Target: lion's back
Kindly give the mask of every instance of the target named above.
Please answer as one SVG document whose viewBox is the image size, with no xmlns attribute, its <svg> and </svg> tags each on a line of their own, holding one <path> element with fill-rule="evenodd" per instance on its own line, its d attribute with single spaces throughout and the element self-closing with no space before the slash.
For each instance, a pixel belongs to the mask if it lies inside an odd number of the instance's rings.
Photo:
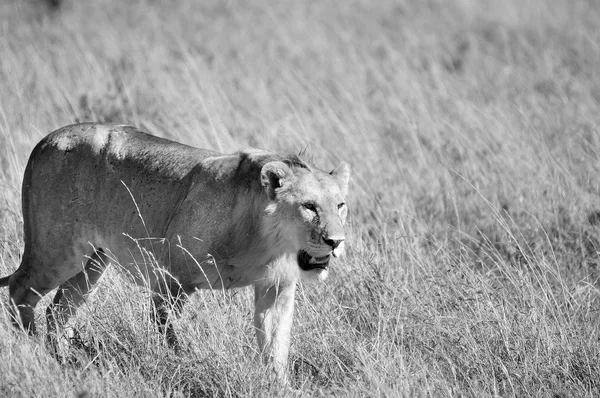
<svg viewBox="0 0 600 398">
<path fill-rule="evenodd" d="M 188 192 L 191 182 L 189 176 L 193 168 L 215 152 L 199 149 L 143 133 L 131 126 L 90 124 L 77 124 L 62 128 L 51 133 L 39 142 L 31 154 L 24 176 L 22 199 L 26 249 L 51 250 L 50 246 L 61 241 L 77 241 L 84 245 L 95 239 L 107 240 L 116 239 L 124 233 L 134 237 L 161 236 L 168 224 L 170 215 Z M 152 229 L 147 231 L 141 221 L 142 217 Z"/>
<path fill-rule="evenodd" d="M 128 164 L 138 163 L 138 167 L 148 166 L 152 168 L 154 172 L 167 173 L 174 178 L 185 175 L 196 165 L 205 158 L 217 155 L 214 151 L 196 148 L 173 141 L 144 133 L 134 127 L 126 125 L 85 123 L 66 126 L 47 135 L 36 147 L 31 155 L 31 159 L 37 161 L 43 161 L 45 152 L 52 156 L 58 152 L 63 161 L 73 160 L 80 164 L 84 162 L 92 162 L 100 160 L 111 162 L 115 165 L 119 163 Z"/>
</svg>

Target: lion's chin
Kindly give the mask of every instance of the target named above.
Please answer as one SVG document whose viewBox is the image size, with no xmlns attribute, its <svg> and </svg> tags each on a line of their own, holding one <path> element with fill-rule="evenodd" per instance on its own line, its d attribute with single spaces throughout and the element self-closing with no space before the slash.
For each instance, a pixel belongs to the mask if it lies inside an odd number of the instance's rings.
<svg viewBox="0 0 600 398">
<path fill-rule="evenodd" d="M 312 256 L 302 249 L 298 254 L 298 264 L 302 271 L 301 276 L 303 280 L 317 282 L 321 282 L 326 280 L 329 273 L 329 263 L 331 256 L 327 255 L 322 257 L 316 257 Z"/>
<path fill-rule="evenodd" d="M 306 282 L 310 283 L 325 282 L 328 276 L 329 272 L 329 268 L 319 268 L 308 271 L 301 272 L 301 279 Z"/>
</svg>

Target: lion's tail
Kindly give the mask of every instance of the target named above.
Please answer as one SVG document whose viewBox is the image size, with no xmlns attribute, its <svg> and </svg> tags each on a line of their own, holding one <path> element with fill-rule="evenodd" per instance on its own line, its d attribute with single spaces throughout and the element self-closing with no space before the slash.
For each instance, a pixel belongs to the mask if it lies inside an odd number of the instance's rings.
<svg viewBox="0 0 600 398">
<path fill-rule="evenodd" d="M 0 287 L 4 287 L 8 286 L 9 282 L 10 276 L 5 276 L 7 277 L 0 278 Z"/>
</svg>

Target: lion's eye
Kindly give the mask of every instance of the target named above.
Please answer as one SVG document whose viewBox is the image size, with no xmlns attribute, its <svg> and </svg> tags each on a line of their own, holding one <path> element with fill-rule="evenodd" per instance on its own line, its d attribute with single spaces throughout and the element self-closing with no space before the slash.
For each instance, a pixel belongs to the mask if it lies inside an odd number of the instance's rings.
<svg viewBox="0 0 600 398">
<path fill-rule="evenodd" d="M 337 209 L 340 209 L 344 207 L 345 205 L 345 203 L 343 202 L 341 203 L 339 203 L 337 207 L 339 208 Z"/>
<path fill-rule="evenodd" d="M 316 212 L 316 208 L 314 204 L 312 203 L 304 203 L 303 206 L 304 208 L 313 212 Z"/>
</svg>

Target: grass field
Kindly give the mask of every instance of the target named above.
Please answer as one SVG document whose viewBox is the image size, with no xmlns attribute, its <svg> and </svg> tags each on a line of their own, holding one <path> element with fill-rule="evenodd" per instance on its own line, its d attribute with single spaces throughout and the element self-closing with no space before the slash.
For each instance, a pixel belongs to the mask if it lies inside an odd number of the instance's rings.
<svg viewBox="0 0 600 398">
<path fill-rule="evenodd" d="M 289 369 L 294 389 L 286 391 L 268 381 L 267 370 L 260 366 L 252 326 L 252 291 L 201 292 L 192 298 L 176 326 L 186 348 L 180 356 L 166 348 L 150 321 L 148 294 L 110 271 L 89 303 L 74 320 L 92 353 L 72 348 L 79 361 L 60 367 L 45 350 L 42 337 L 29 338 L 12 330 L 6 309 L 6 289 L 0 295 L 0 396 L 195 396 L 227 396 L 586 397 L 600 397 L 600 230 L 600 2 L 578 0 L 324 1 L 284 0 L 65 1 L 61 10 L 52 11 L 37 1 L 6 1 L 0 5 L 0 275 L 8 275 L 18 266 L 23 247 L 20 185 L 27 158 L 37 140 L 56 128 L 79 121 L 126 122 L 154 134 L 226 152 L 249 146 L 275 150 L 305 150 L 311 163 L 328 169 L 344 159 L 353 167 L 347 254 L 334 264 L 328 284 L 299 287 Z M 42 326 L 46 298 L 38 306 L 37 323 Z"/>
</svg>

